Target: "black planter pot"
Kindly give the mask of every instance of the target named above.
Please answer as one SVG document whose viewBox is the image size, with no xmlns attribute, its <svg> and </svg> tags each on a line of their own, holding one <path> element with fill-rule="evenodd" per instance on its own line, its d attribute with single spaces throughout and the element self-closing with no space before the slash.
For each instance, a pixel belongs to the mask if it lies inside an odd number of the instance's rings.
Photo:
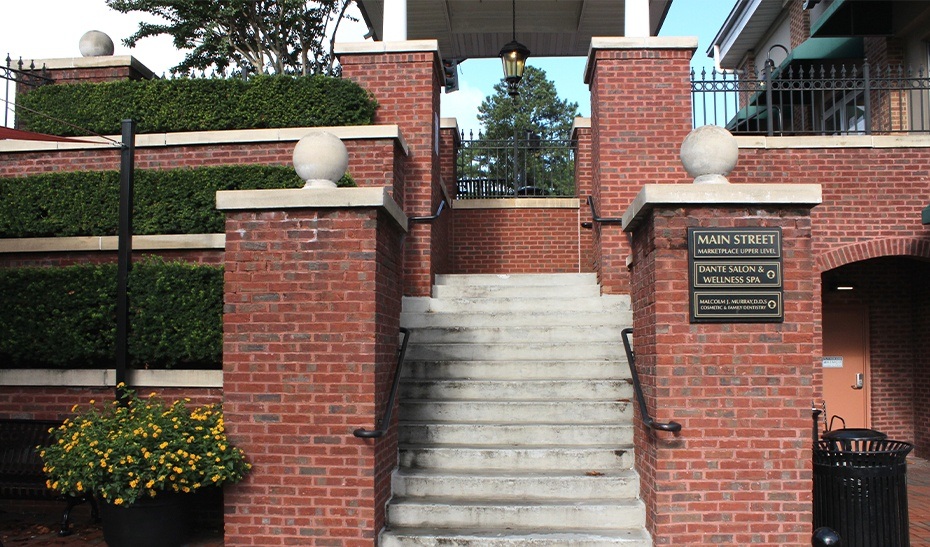
<svg viewBox="0 0 930 547">
<path fill-rule="evenodd" d="M 186 514 L 186 497 L 178 494 L 163 494 L 153 498 L 141 499 L 131 505 L 115 505 L 105 502 L 100 504 L 104 538 L 109 547 L 180 547 L 187 533 Z"/>
</svg>

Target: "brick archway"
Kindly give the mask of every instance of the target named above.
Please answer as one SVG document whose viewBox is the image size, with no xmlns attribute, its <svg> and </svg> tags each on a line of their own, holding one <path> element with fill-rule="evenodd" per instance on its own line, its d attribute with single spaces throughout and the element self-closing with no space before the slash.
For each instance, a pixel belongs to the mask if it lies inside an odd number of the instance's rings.
<svg viewBox="0 0 930 547">
<path fill-rule="evenodd" d="M 930 239 L 922 238 L 890 238 L 857 243 L 837 248 L 819 255 L 816 259 L 816 272 L 822 273 L 847 264 L 880 257 L 896 256 L 922 258 L 930 260 Z"/>
</svg>

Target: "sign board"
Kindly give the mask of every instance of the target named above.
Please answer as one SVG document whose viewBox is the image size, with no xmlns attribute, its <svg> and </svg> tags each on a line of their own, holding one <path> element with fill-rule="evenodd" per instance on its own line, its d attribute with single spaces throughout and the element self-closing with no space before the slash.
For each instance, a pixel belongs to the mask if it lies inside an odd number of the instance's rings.
<svg viewBox="0 0 930 547">
<path fill-rule="evenodd" d="M 823 368 L 843 368 L 843 356 L 823 356 L 822 359 L 822 364 Z"/>
<path fill-rule="evenodd" d="M 690 228 L 688 232 L 691 322 L 725 322 L 729 323 L 764 322 L 782 322 L 784 317 L 783 294 L 782 233 L 780 228 Z"/>
</svg>

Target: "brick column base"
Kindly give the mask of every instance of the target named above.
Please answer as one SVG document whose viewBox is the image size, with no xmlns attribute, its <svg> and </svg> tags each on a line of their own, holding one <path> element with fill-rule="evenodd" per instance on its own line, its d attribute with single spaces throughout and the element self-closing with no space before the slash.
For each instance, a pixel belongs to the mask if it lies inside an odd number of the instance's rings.
<svg viewBox="0 0 930 547">
<path fill-rule="evenodd" d="M 678 435 L 646 429 L 637 418 L 635 435 L 637 468 L 642 476 L 642 497 L 647 507 L 647 523 L 656 545 L 811 545 L 811 408 L 814 353 L 814 260 L 812 255 L 810 208 L 821 201 L 819 185 L 741 185 L 646 185 L 624 217 L 624 230 L 633 233 L 632 294 L 636 358 L 649 410 L 657 420 L 681 422 L 682 430 Z M 691 323 L 689 304 L 689 260 L 688 231 L 689 227 L 724 228 L 780 227 L 782 233 L 784 322 L 775 323 Z"/>
<path fill-rule="evenodd" d="M 379 440 L 361 440 L 351 434 L 357 427 L 372 429 L 384 412 L 395 368 L 402 289 L 400 242 L 407 220 L 384 189 L 376 188 L 218 192 L 218 208 L 227 211 L 224 328 L 224 410 L 230 438 L 245 451 L 254 468 L 244 482 L 226 489 L 225 541 L 227 545 L 374 545 L 384 522 L 384 507 L 390 493 L 390 475 L 396 464 L 396 427 Z"/>
</svg>

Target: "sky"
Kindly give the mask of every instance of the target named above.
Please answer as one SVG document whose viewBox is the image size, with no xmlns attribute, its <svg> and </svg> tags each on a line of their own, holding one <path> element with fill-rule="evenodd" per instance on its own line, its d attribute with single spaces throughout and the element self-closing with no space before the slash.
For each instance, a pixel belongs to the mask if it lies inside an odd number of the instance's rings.
<svg viewBox="0 0 930 547">
<path fill-rule="evenodd" d="M 183 52 L 175 50 L 168 37 L 145 38 L 132 50 L 121 44 L 121 40 L 135 31 L 143 16 L 136 13 L 124 15 L 108 8 L 104 0 L 0 0 L 0 59 L 12 58 L 14 65 L 19 58 L 26 60 L 46 58 L 79 57 L 78 42 L 87 30 L 102 30 L 114 40 L 116 55 L 132 55 L 158 75 L 163 74 L 183 59 Z M 460 129 L 477 133 L 481 129 L 476 117 L 478 107 L 485 98 L 493 93 L 493 86 L 503 77 L 500 59 L 470 59 L 460 64 L 459 90 L 441 97 L 441 116 L 457 118 Z M 736 0 L 674 0 L 660 36 L 699 36 L 699 45 L 692 62 L 694 66 L 713 66 L 705 52 Z M 550 80 L 555 82 L 560 98 L 578 103 L 581 116 L 590 116 L 590 94 L 582 79 L 586 58 L 529 58 L 528 64 L 545 70 Z M 358 41 L 365 32 L 361 26 L 349 25 L 340 30 L 339 40 Z"/>
</svg>

